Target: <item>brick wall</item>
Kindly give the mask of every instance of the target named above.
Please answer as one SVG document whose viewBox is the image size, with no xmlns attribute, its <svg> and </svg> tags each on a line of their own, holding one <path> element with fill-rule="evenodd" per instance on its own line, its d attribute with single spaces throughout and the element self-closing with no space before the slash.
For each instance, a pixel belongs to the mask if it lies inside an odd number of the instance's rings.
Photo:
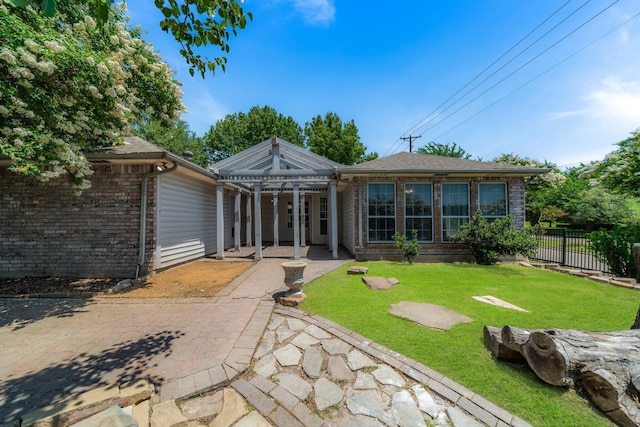
<svg viewBox="0 0 640 427">
<path fill-rule="evenodd" d="M 131 278 L 135 275 L 138 256 L 141 188 L 142 176 L 152 170 L 146 165 L 94 165 L 95 174 L 91 178 L 93 186 L 78 197 L 64 178 L 44 183 L 12 173 L 5 167 L 0 167 L 0 277 L 50 276 Z M 145 273 L 149 267 L 154 249 L 155 199 L 154 180 L 150 179 L 147 209 L 147 261 L 140 274 Z"/>
<path fill-rule="evenodd" d="M 524 183 L 522 178 L 502 178 L 472 177 L 468 178 L 452 177 L 445 177 L 415 178 L 399 176 L 386 177 L 356 178 L 355 183 L 362 188 L 362 200 L 355 199 L 357 213 L 357 203 L 361 204 L 363 214 L 362 223 L 363 246 L 357 246 L 353 255 L 359 260 L 375 260 L 380 259 L 399 260 L 403 257 L 401 251 L 395 248 L 393 243 L 370 243 L 366 240 L 368 235 L 367 206 L 367 182 L 395 182 L 396 210 L 396 231 L 404 234 L 404 184 L 411 182 L 431 182 L 433 193 L 433 228 L 434 242 L 422 244 L 420 256 L 415 259 L 419 262 L 431 261 L 435 262 L 452 261 L 474 261 L 466 246 L 446 242 L 442 242 L 441 223 L 441 183 L 446 182 L 469 182 L 470 212 L 472 216 L 478 209 L 478 182 L 507 182 L 508 213 L 514 217 L 514 225 L 520 229 L 524 224 Z M 356 227 L 354 227 L 355 241 L 357 242 L 358 225 L 359 218 L 356 218 Z"/>
</svg>

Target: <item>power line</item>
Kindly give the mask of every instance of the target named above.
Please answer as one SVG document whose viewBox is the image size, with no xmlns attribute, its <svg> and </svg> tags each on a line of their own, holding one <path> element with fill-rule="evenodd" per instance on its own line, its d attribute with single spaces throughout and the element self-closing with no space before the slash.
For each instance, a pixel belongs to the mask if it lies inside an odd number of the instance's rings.
<svg viewBox="0 0 640 427">
<path fill-rule="evenodd" d="M 418 139 L 422 137 L 422 135 L 414 136 L 410 135 L 407 137 L 402 137 L 399 139 L 406 141 L 408 140 L 409 142 L 409 152 L 412 152 L 413 141 L 414 139 Z"/>
</svg>

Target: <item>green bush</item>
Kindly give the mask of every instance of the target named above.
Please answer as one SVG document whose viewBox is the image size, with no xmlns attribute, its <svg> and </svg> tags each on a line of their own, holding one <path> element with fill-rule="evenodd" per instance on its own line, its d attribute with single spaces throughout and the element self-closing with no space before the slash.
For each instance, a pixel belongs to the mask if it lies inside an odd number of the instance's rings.
<svg viewBox="0 0 640 427">
<path fill-rule="evenodd" d="M 497 219 L 491 222 L 482 217 L 481 212 L 476 212 L 469 223 L 461 225 L 457 233 L 453 236 L 453 240 L 469 247 L 478 264 L 488 265 L 495 264 L 503 254 L 513 256 L 519 254 L 529 257 L 535 255 L 538 245 L 536 238 L 534 236 L 536 230 L 530 226 L 518 231 L 513 225 L 511 216 Z"/>
<path fill-rule="evenodd" d="M 624 277 L 636 277 L 638 270 L 631 250 L 632 244 L 640 242 L 640 226 L 616 226 L 610 230 L 599 230 L 589 234 L 589 239 L 593 249 L 599 259 L 608 264 L 612 274 Z"/>
<path fill-rule="evenodd" d="M 395 242 L 395 247 L 402 250 L 404 255 L 402 256 L 411 264 L 413 259 L 418 255 L 420 247 L 418 240 L 418 231 L 414 229 L 412 232 L 412 240 L 408 241 L 406 236 L 403 234 L 395 233 L 392 237 Z"/>
</svg>

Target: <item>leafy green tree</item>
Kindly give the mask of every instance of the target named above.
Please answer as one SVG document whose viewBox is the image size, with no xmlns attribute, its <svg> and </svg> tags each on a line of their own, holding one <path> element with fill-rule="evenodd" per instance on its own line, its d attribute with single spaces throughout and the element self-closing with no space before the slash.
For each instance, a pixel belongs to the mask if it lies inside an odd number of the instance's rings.
<svg viewBox="0 0 640 427">
<path fill-rule="evenodd" d="M 203 167 L 207 167 L 209 163 L 208 156 L 204 144 L 203 139 L 190 130 L 187 122 L 181 120 L 176 122 L 175 126 L 169 127 L 158 121 L 145 122 L 134 129 L 133 133 L 181 157 L 185 151 L 190 151 L 193 155 L 192 161 L 197 164 Z"/>
<path fill-rule="evenodd" d="M 518 230 L 513 226 L 511 216 L 497 219 L 489 223 L 478 211 L 472 218 L 470 222 L 460 226 L 458 232 L 453 236 L 453 240 L 469 247 L 478 264 L 490 265 L 496 263 L 502 255 L 514 256 L 518 254 L 529 257 L 536 254 L 538 243 L 535 237 L 535 228 L 529 227 Z"/>
<path fill-rule="evenodd" d="M 225 56 L 218 56 L 212 59 L 202 57 L 197 51 L 203 50 L 208 46 L 218 46 L 221 51 L 228 54 L 230 49 L 228 42 L 231 33 L 236 37 L 238 29 L 244 29 L 248 21 L 253 19 L 251 12 L 245 13 L 237 0 L 183 0 L 179 2 L 175 0 L 154 0 L 155 6 L 163 13 L 164 17 L 160 22 L 160 28 L 164 31 L 171 34 L 180 45 L 180 53 L 190 65 L 189 73 L 193 76 L 196 70 L 204 77 L 206 71 L 214 72 L 218 66 L 224 71 L 227 60 Z M 45 16 L 52 17 L 58 12 L 64 12 L 64 3 L 58 3 L 54 0 L 5 0 L 14 7 L 25 7 L 30 5 L 35 8 L 40 7 Z M 89 11 L 100 27 L 114 15 L 111 11 L 112 0 L 87 0 L 81 3 L 92 5 Z"/>
<path fill-rule="evenodd" d="M 10 158 L 12 171 L 39 178 L 44 181 L 66 174 L 78 191 L 91 186 L 87 177 L 93 172 L 82 152 L 117 143 L 130 132 L 132 123 L 140 120 L 143 114 L 171 125 L 184 109 L 181 99 L 182 93 L 173 78 L 174 73 L 141 37 L 138 29 L 127 29 L 124 10 L 114 9 L 108 22 L 98 27 L 86 2 L 67 2 L 58 6 L 59 15 L 49 18 L 29 7 L 10 10 L 8 6 L 0 0 L 0 109 L 0 153 Z"/>
<path fill-rule="evenodd" d="M 320 115 L 313 117 L 311 121 L 306 123 L 304 131 L 306 138 L 307 145 L 312 152 L 344 165 L 351 165 L 360 163 L 377 158 L 378 156 L 376 152 L 366 154 L 367 147 L 362 144 L 358 133 L 358 129 L 353 120 L 343 124 L 342 120 L 336 113 L 328 112 L 324 118 Z"/>
<path fill-rule="evenodd" d="M 418 241 L 418 230 L 414 229 L 412 232 L 412 237 L 411 241 L 407 240 L 407 236 L 403 234 L 395 233 L 392 237 L 394 241 L 394 246 L 399 249 L 403 251 L 403 258 L 406 258 L 409 264 L 411 264 L 413 259 L 419 254 L 420 245 Z"/>
<path fill-rule="evenodd" d="M 606 188 L 619 193 L 636 197 L 640 197 L 640 131 L 634 131 L 632 136 L 618 143 L 619 148 L 605 156 L 604 160 L 596 166 L 596 172 L 599 176 L 598 179 Z"/>
<path fill-rule="evenodd" d="M 601 187 L 594 187 L 579 193 L 579 198 L 567 206 L 568 212 L 573 222 L 579 224 L 583 224 L 590 228 L 600 225 L 613 225 L 617 224 L 628 223 L 632 216 L 630 208 L 625 197 L 608 191 Z"/>
<path fill-rule="evenodd" d="M 598 257 L 610 267 L 611 271 L 614 275 L 625 277 L 636 277 L 638 273 L 638 267 L 635 262 L 632 252 L 632 245 L 640 241 L 640 227 L 636 226 L 616 226 L 611 230 L 599 230 L 589 234 L 589 238 L 591 245 Z"/>
<path fill-rule="evenodd" d="M 274 135 L 296 145 L 304 147 L 304 136 L 301 126 L 290 116 L 284 116 L 269 106 L 260 107 L 255 105 L 246 114 L 242 112 L 228 115 L 223 119 L 216 122 L 203 137 L 209 157 L 213 163 L 238 153 L 267 139 Z"/>
<path fill-rule="evenodd" d="M 417 152 L 419 153 L 433 155 L 456 158 L 465 159 L 470 159 L 472 155 L 465 150 L 454 142 L 450 144 L 446 144 L 438 143 L 432 141 L 422 147 L 418 148 Z"/>
</svg>

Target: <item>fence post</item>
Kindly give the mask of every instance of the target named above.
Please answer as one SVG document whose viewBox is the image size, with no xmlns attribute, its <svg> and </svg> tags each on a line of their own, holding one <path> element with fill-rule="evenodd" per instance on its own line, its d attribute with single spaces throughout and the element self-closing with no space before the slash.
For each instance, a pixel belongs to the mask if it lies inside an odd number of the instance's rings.
<svg viewBox="0 0 640 427">
<path fill-rule="evenodd" d="M 567 247 L 566 243 L 567 237 L 567 230 L 566 228 L 562 228 L 562 260 L 561 265 L 565 265 L 566 263 L 566 251 Z"/>
</svg>

